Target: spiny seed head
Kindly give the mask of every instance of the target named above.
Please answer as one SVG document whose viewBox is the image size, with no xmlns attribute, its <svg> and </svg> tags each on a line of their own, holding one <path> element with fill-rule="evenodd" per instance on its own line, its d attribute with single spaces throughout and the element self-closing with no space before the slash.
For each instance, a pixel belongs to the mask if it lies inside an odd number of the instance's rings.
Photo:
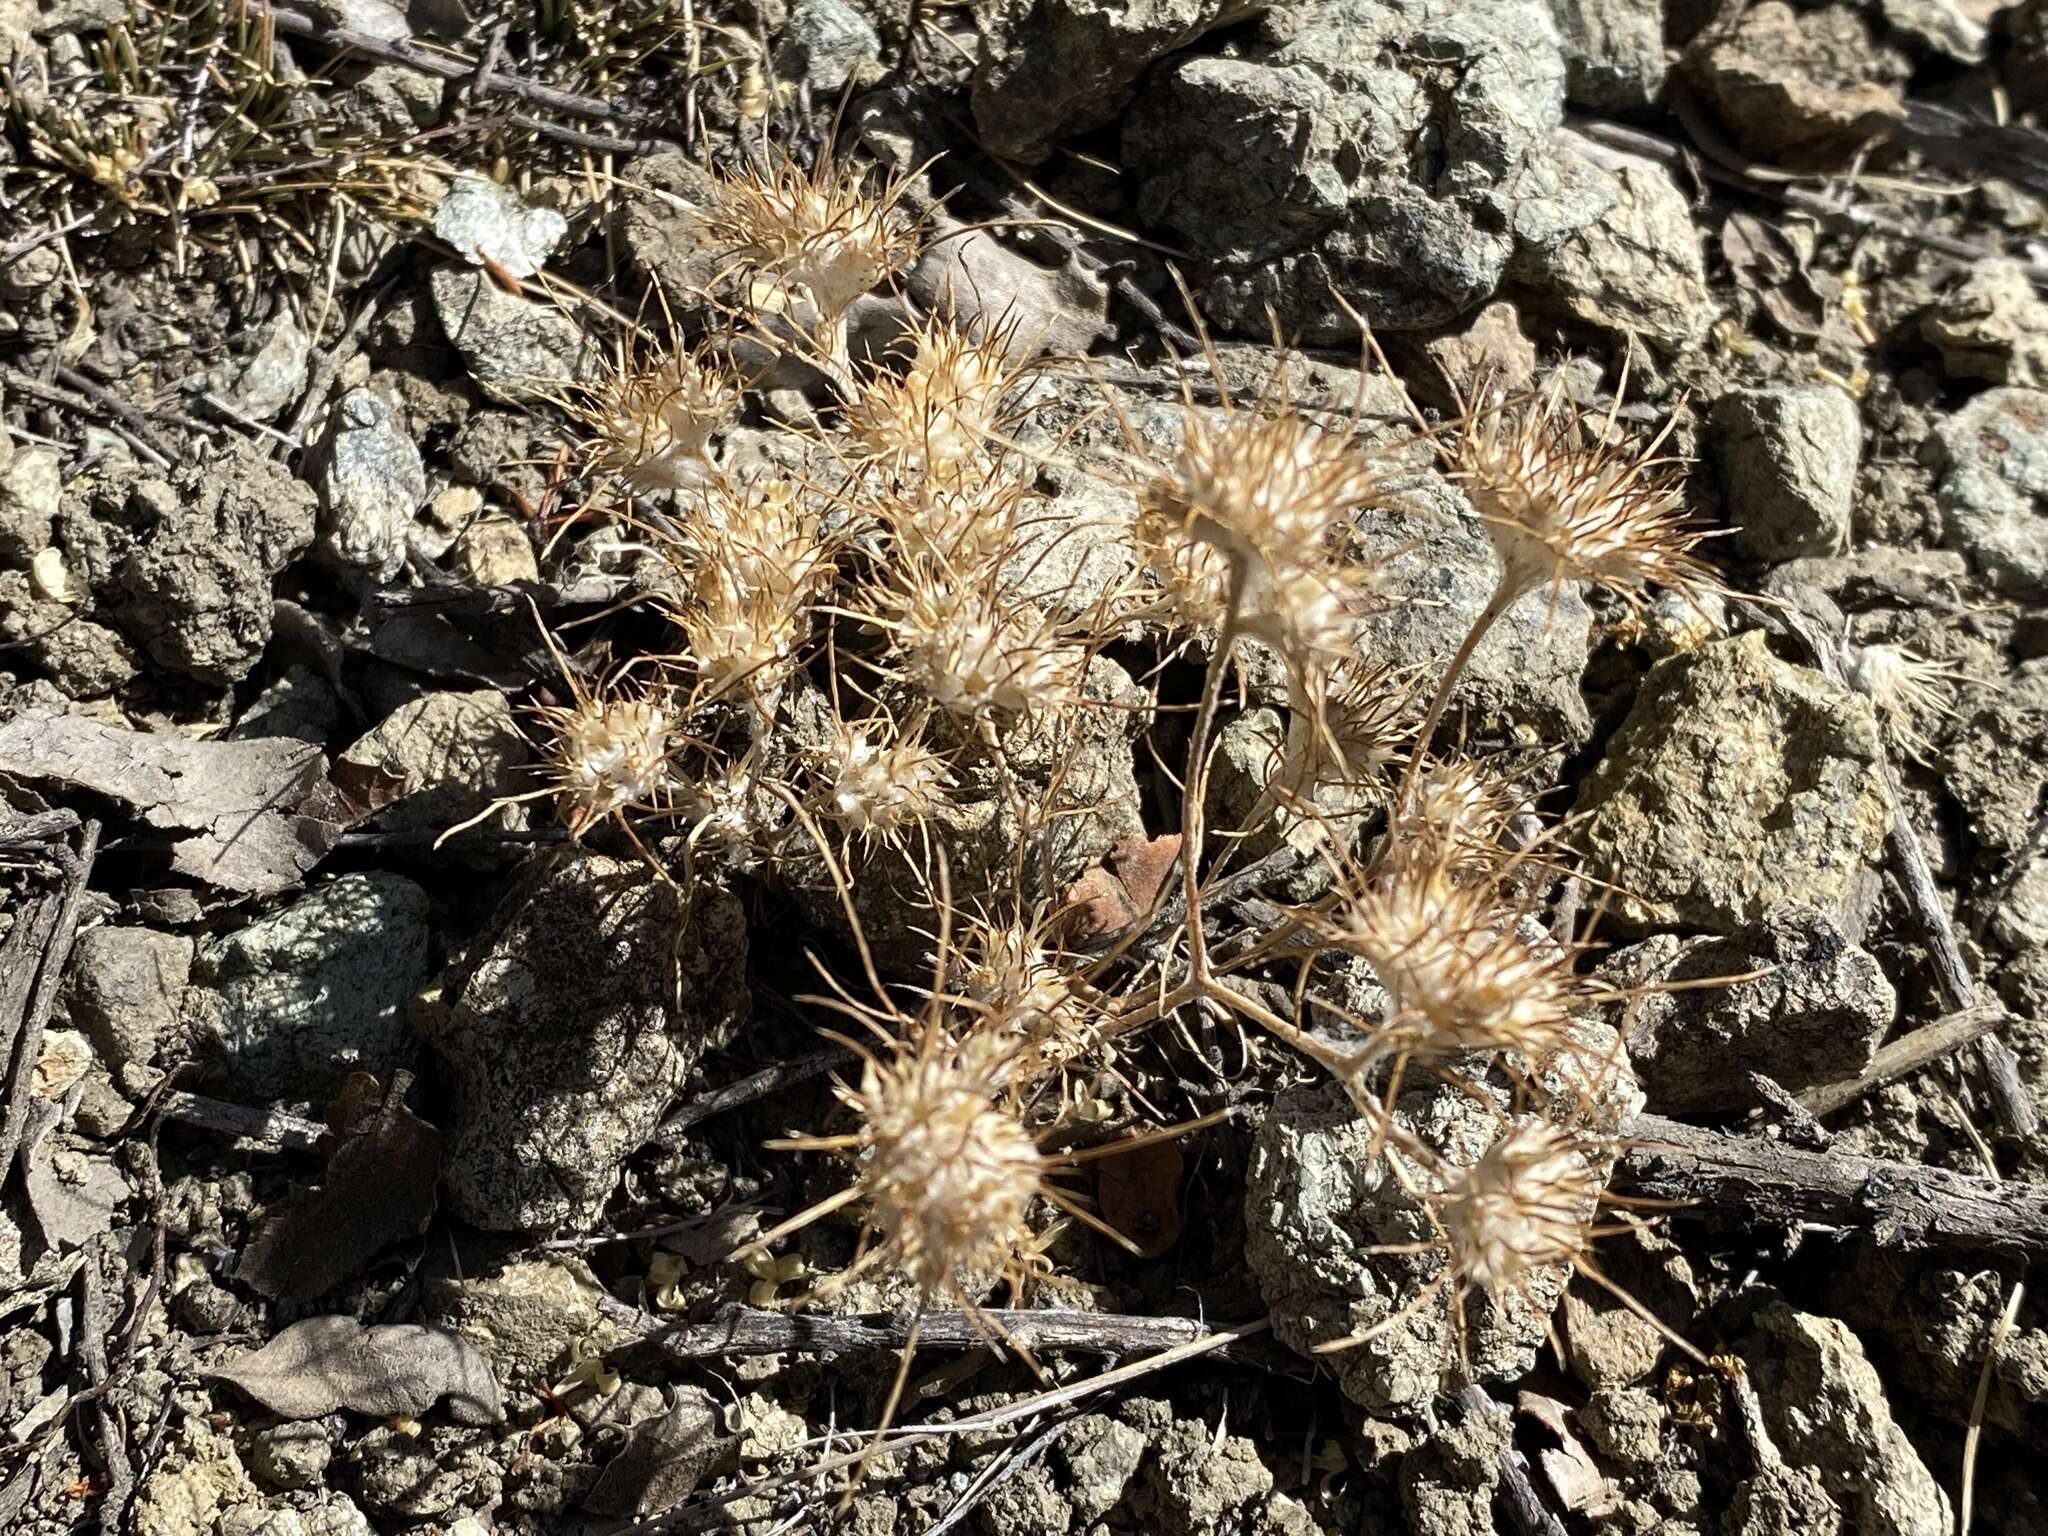
<svg viewBox="0 0 2048 1536">
<path fill-rule="evenodd" d="M 1283 397 L 1274 410 L 1187 411 L 1181 449 L 1172 464 L 1151 483 L 1143 497 L 1149 507 L 1181 524 L 1185 536 L 1212 545 L 1233 559 L 1299 558 L 1299 552 L 1318 546 L 1348 515 L 1379 499 L 1382 481 L 1373 460 L 1346 437 L 1322 430 L 1291 409 Z"/>
<path fill-rule="evenodd" d="M 742 691 L 759 695 L 781 681 L 811 629 L 811 606 L 832 576 L 832 555 L 823 537 L 819 512 L 798 487 L 774 478 L 736 484 L 720 476 L 694 492 L 680 536 L 667 550 L 679 573 L 681 596 L 666 606 L 686 637 L 686 648 L 710 698 Z"/>
<path fill-rule="evenodd" d="M 1288 795 L 1312 798 L 1317 790 L 1338 788 L 1378 795 L 1385 789 L 1388 770 L 1401 761 L 1419 726 L 1415 671 L 1378 664 L 1353 656 L 1341 658 L 1328 668 L 1297 668 L 1289 684 L 1299 696 L 1294 697 L 1286 753 L 1275 780 Z"/>
<path fill-rule="evenodd" d="M 868 459 L 898 480 L 924 479 L 941 486 L 973 485 L 985 479 L 1000 447 L 996 440 L 1008 427 L 1006 407 L 1019 375 L 1007 357 L 1008 331 L 1002 330 L 976 341 L 946 322 L 935 318 L 916 331 L 908 368 L 900 374 L 888 369 L 874 369 L 845 413 L 846 424 Z"/>
<path fill-rule="evenodd" d="M 1460 1280 L 1497 1298 L 1523 1290 L 1539 1270 L 1571 1262 L 1584 1254 L 1590 1241 L 1590 1224 L 1602 1187 L 1585 1147 L 1566 1129 L 1543 1121 L 1523 1121 L 1504 1133 L 1471 1167 L 1462 1171 L 1444 1190 L 1438 1208 L 1453 1267 Z"/>
<path fill-rule="evenodd" d="M 889 611 L 893 645 L 904 679 L 939 707 L 960 718 L 983 719 L 992 714 L 1062 713 L 1078 706 L 1085 660 L 1082 648 L 1063 639 L 1058 625 L 1027 600 L 1008 595 L 993 571 L 971 580 L 931 562 L 912 561 L 895 571 L 895 584 L 881 596 Z"/>
<path fill-rule="evenodd" d="M 847 159 L 824 155 L 808 173 L 780 151 L 773 153 L 765 170 L 752 167 L 722 183 L 708 219 L 709 228 L 741 261 L 786 290 L 796 290 L 809 299 L 826 325 L 835 325 L 854 301 L 909 265 L 917 249 L 915 231 L 897 209 L 907 184 L 893 181 L 871 191 L 867 173 Z"/>
<path fill-rule="evenodd" d="M 1568 1029 L 1575 996 L 1569 953 L 1561 947 L 1534 945 L 1521 934 L 1519 911 L 1501 906 L 1493 890 L 1455 880 L 1441 863 L 1396 858 L 1380 873 L 1353 877 L 1322 924 L 1328 940 L 1367 961 L 1387 995 L 1385 1013 L 1369 1054 L 1374 1059 L 1400 1052 L 1435 1062 L 1472 1054 L 1512 1051 L 1537 1062 L 1570 1048 Z"/>
<path fill-rule="evenodd" d="M 1460 879 L 1468 879 L 1498 868 L 1509 855 L 1501 842 L 1510 822 L 1526 802 L 1509 779 L 1483 762 L 1463 756 L 1433 757 L 1419 766 L 1412 790 L 1390 832 L 1408 862 L 1435 866 Z"/>
<path fill-rule="evenodd" d="M 1968 678 L 1897 645 L 1873 644 L 1848 647 L 1845 670 L 1848 683 L 1871 700 L 1896 746 L 1916 762 L 1926 765 L 1935 747 L 1919 723 L 1927 717 L 1954 716 L 1954 685 Z"/>
<path fill-rule="evenodd" d="M 653 808 L 664 801 L 668 787 L 672 721 L 667 707 L 652 698 L 623 698 L 543 711 L 555 734 L 550 750 L 551 770 L 559 786 L 558 806 L 573 836 L 580 834 L 601 819 L 629 810 Z"/>
<path fill-rule="evenodd" d="M 860 506 L 891 536 L 904 556 L 931 560 L 953 570 L 982 568 L 1011 553 L 1033 492 L 1026 475 L 997 462 L 982 481 L 969 483 L 922 480 L 899 485 L 866 499 Z"/>
<path fill-rule="evenodd" d="M 1607 431 L 1589 444 L 1579 412 L 1554 391 L 1548 399 L 1519 406 L 1498 405 L 1474 415 L 1448 455 L 1450 470 L 1485 523 L 1504 566 L 1503 587 L 1515 594 L 1583 579 L 1604 586 L 1637 607 L 1651 585 L 1685 593 L 1715 588 L 1713 572 L 1692 553 L 1705 534 L 1685 516 L 1680 469 L 1654 457 L 1654 448 L 1633 454 Z"/>
<path fill-rule="evenodd" d="M 944 759 L 921 744 L 922 720 L 901 731 L 890 717 L 882 716 L 856 723 L 833 718 L 818 767 L 822 780 L 822 812 L 852 835 L 894 842 L 909 828 L 938 814 L 945 806 L 954 781 Z"/>
<path fill-rule="evenodd" d="M 676 811 L 689 825 L 688 840 L 692 848 L 715 859 L 721 866 L 736 871 L 750 870 L 759 862 L 757 849 L 764 843 L 773 803 L 761 784 L 750 754 L 736 761 L 713 761 L 676 775 Z"/>
<path fill-rule="evenodd" d="M 962 959 L 954 986 L 982 1011 L 986 1027 L 996 1034 L 1020 1037 L 1041 1046 L 1074 1045 L 1088 1028 L 1088 1003 L 1049 947 L 1040 928 L 1017 921 L 997 922 L 977 918 L 969 923 L 961 947 Z"/>
<path fill-rule="evenodd" d="M 617 477 L 635 492 L 673 491 L 702 484 L 716 472 L 711 453 L 712 435 L 730 421 L 740 404 L 741 388 L 706 348 L 693 351 L 677 348 L 621 363 L 571 407 L 590 435 L 586 448 L 586 473 Z"/>
<path fill-rule="evenodd" d="M 971 1044 L 939 1044 L 867 1062 L 858 1091 L 841 1090 L 861 1119 L 858 1180 L 885 1249 L 927 1295 L 953 1288 L 961 1271 L 1006 1272 L 1031 1245 L 1030 1206 L 1042 1188 L 1047 1164 L 1034 1140 L 1010 1106 L 999 1055 Z"/>
</svg>

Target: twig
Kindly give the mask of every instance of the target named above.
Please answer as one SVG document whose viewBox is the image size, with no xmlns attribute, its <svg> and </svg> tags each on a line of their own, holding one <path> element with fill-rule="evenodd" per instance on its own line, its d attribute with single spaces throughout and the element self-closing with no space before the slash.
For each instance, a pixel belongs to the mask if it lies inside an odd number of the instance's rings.
<svg viewBox="0 0 2048 1536">
<path fill-rule="evenodd" d="M 90 418 L 97 418 L 101 408 L 92 400 L 7 366 L 0 364 L 0 376 L 11 386 L 53 403 L 63 405 Z M 160 469 L 170 468 L 171 460 L 143 433 L 135 430 L 121 420 L 110 425 L 134 450 Z"/>
<path fill-rule="evenodd" d="M 671 1322 L 608 1296 L 597 1301 L 599 1312 L 628 1333 L 632 1339 L 672 1360 L 692 1362 L 799 1352 L 830 1357 L 861 1351 L 901 1349 L 909 1337 L 909 1319 L 892 1315 L 859 1317 L 738 1309 L 708 1323 Z M 918 1347 L 940 1350 L 988 1347 L 991 1331 L 1037 1353 L 1067 1353 L 1119 1359 L 1161 1350 L 1185 1348 L 1226 1334 L 1190 1318 L 1107 1314 L 1068 1309 L 987 1309 L 980 1316 L 992 1327 L 979 1327 L 973 1315 L 960 1311 L 927 1311 L 918 1329 Z"/>
<path fill-rule="evenodd" d="M 1508 1421 L 1510 1431 L 1499 1458 L 1500 1478 L 1499 1490 L 1515 1527 L 1526 1536 L 1567 1536 L 1566 1528 L 1546 1504 L 1533 1480 L 1527 1460 L 1512 1439 L 1512 1416 L 1475 1382 L 1462 1389 L 1458 1397 L 1468 1412 Z"/>
<path fill-rule="evenodd" d="M 55 1004 L 58 986 L 72 949 L 86 888 L 98 847 L 100 824 L 90 819 L 82 824 L 79 847 L 75 855 L 60 842 L 50 845 L 50 854 L 66 875 L 66 887 L 58 903 L 33 973 L 35 980 L 19 1022 L 6 1026 L 12 1038 L 12 1065 L 7 1078 L 4 1122 L 0 1122 L 0 1181 L 4 1181 L 13 1165 L 27 1121 L 32 1076 L 41 1052 L 46 1023 Z"/>
<path fill-rule="evenodd" d="M 816 1077 L 836 1067 L 854 1063 L 854 1053 L 840 1046 L 828 1050 L 775 1064 L 717 1090 L 697 1097 L 671 1114 L 659 1125 L 652 1139 L 658 1145 L 672 1147 L 686 1131 L 705 1120 Z"/>
<path fill-rule="evenodd" d="M 100 1529 L 108 1536 L 117 1536 L 134 1488 L 134 1473 L 120 1425 L 106 1398 L 114 1382 L 105 1347 L 112 1322 L 106 1315 L 99 1271 L 100 1245 L 97 1241 L 80 1269 L 81 1293 L 79 1327 L 80 1356 L 87 1372 L 87 1391 L 77 1402 L 89 1396 L 102 1462 L 110 1484 L 100 1510 Z"/>
<path fill-rule="evenodd" d="M 1885 1044 L 1860 1073 L 1850 1078 L 1809 1088 L 1797 1096 L 1799 1106 L 1821 1119 L 1891 1082 L 1904 1078 L 2002 1026 L 2009 1016 L 1995 1004 L 1981 1004 L 1971 1009 L 1948 1015 Z"/>
<path fill-rule="evenodd" d="M 524 581 L 498 586 L 397 587 L 378 590 L 373 599 L 380 617 L 427 611 L 464 616 L 478 616 L 525 611 L 528 602 L 542 608 L 609 605 L 633 589 L 630 577 L 597 576 L 571 583 Z"/>
<path fill-rule="evenodd" d="M 1639 1115 L 1622 1125 L 1624 1149 L 1616 1181 L 1622 1192 L 1675 1203 L 1676 1214 L 1733 1215 L 1745 1225 L 1780 1224 L 1866 1233 L 1883 1249 L 1902 1252 L 1957 1250 L 2000 1254 L 2031 1261 L 2048 1257 L 2048 1186 L 2005 1183 L 1943 1169 L 1835 1152 L 1819 1153 L 1790 1148 L 1776 1141 L 1692 1126 L 1653 1115 Z"/>
<path fill-rule="evenodd" d="M 924 1536 L 940 1536 L 956 1527 L 998 1487 L 1042 1456 L 1076 1421 L 1073 1416 L 1054 1422 L 1022 1446 L 995 1460 L 960 1496 L 939 1521 L 927 1528 Z"/>
<path fill-rule="evenodd" d="M 163 1118 L 232 1136 L 275 1150 L 308 1153 L 318 1152 L 330 1133 L 325 1125 L 279 1110 L 250 1108 L 182 1091 L 164 1094 L 159 1111 Z"/>
</svg>

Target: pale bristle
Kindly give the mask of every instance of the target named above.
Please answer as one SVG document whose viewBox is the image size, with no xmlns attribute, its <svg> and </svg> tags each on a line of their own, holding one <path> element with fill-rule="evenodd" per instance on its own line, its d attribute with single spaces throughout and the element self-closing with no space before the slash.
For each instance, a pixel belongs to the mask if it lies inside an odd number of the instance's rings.
<svg viewBox="0 0 2048 1536">
<path fill-rule="evenodd" d="M 1602 1186 L 1584 1149 L 1570 1132 L 1545 1122 L 1531 1121 L 1516 1125 L 1494 1142 L 1476 1163 L 1452 1180 L 1442 1194 L 1438 1213 L 1447 1239 L 1452 1267 L 1460 1281 L 1499 1299 L 1523 1290 L 1539 1270 L 1580 1260 L 1590 1245 L 1591 1222 Z"/>
</svg>

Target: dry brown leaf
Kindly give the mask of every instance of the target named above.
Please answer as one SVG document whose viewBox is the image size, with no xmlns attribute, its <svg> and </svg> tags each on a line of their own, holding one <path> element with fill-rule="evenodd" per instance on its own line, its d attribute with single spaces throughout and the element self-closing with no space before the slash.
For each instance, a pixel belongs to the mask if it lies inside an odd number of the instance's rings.
<svg viewBox="0 0 2048 1536">
<path fill-rule="evenodd" d="M 306 1319 L 286 1329 L 263 1347 L 210 1376 L 234 1387 L 278 1415 L 294 1421 L 315 1418 L 343 1409 L 378 1418 L 422 1416 L 445 1396 L 455 1422 L 479 1426 L 503 1419 L 502 1396 L 488 1361 L 470 1342 L 447 1330 L 415 1323 L 365 1327 L 352 1317 L 332 1315 Z"/>
</svg>

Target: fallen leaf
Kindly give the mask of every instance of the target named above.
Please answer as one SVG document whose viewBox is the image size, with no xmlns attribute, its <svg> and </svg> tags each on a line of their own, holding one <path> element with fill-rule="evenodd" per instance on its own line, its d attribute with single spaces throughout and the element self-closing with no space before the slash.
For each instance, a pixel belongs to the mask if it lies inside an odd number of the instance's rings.
<svg viewBox="0 0 2048 1536">
<path fill-rule="evenodd" d="M 1141 834 L 1128 838 L 1110 853 L 1105 863 L 1089 867 L 1064 892 L 1064 919 L 1075 937 L 1083 940 L 1116 934 L 1152 910 L 1162 887 L 1174 870 L 1182 838 L 1175 833 L 1148 840 Z"/>
<path fill-rule="evenodd" d="M 1531 1391 L 1518 1394 L 1517 1411 L 1533 1420 L 1558 1439 L 1558 1446 L 1539 1449 L 1538 1461 L 1558 1498 L 1567 1510 L 1597 1518 L 1619 1507 L 1619 1492 L 1602 1472 L 1573 1430 L 1565 1403 Z"/>
<path fill-rule="evenodd" d="M 352 1075 L 328 1116 L 339 1139 L 319 1186 L 295 1193 L 259 1214 L 254 1232 L 235 1275 L 270 1299 L 311 1300 L 360 1273 L 388 1243 L 419 1234 L 434 1213 L 443 1151 L 440 1132 L 411 1113 L 395 1094 L 385 1098 L 366 1074 Z"/>
<path fill-rule="evenodd" d="M 721 1434 L 719 1412 L 707 1393 L 695 1388 L 679 1388 L 677 1399 L 664 1411 L 634 1424 L 621 1451 L 606 1465 L 582 1503 L 585 1509 L 596 1515 L 627 1519 L 649 1519 L 674 1507 L 694 1491 L 708 1471 L 734 1447 L 735 1442 Z"/>
<path fill-rule="evenodd" d="M 504 1418 L 500 1391 L 487 1360 L 471 1343 L 449 1330 L 418 1324 L 393 1324 L 368 1327 L 345 1315 L 308 1318 L 286 1329 L 266 1345 L 209 1377 L 234 1387 L 269 1410 L 291 1421 L 318 1418 L 343 1408 L 374 1418 L 419 1417 L 445 1396 L 454 1421 L 467 1425 L 495 1424 Z"/>
<path fill-rule="evenodd" d="M 1178 1143 L 1167 1139 L 1101 1159 L 1097 1164 L 1097 1207 L 1099 1216 L 1111 1228 L 1137 1245 L 1144 1258 L 1156 1258 L 1170 1249 L 1182 1234 L 1179 1199 L 1184 1160 Z"/>
</svg>

